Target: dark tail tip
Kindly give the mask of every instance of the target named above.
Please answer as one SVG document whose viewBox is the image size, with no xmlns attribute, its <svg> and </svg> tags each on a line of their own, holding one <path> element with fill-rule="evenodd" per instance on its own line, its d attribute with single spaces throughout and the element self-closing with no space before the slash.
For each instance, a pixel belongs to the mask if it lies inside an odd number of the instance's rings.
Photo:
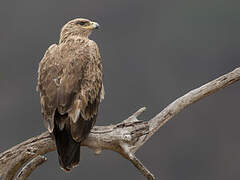
<svg viewBox="0 0 240 180">
<path fill-rule="evenodd" d="M 59 163 L 62 169 L 68 172 L 72 170 L 72 168 L 76 167 L 79 164 L 80 160 L 80 144 L 76 145 L 78 146 L 75 146 L 72 153 L 70 151 L 66 151 L 65 150 L 66 154 L 61 154 L 61 156 L 58 152 L 58 155 Z"/>
<path fill-rule="evenodd" d="M 62 130 L 59 129 L 55 127 L 53 132 L 57 149 L 58 155 L 59 163 L 62 169 L 66 171 L 71 171 L 71 169 L 78 165 L 80 160 L 80 143 L 73 140 L 73 139 L 70 133 L 66 128 L 66 127 Z"/>
</svg>

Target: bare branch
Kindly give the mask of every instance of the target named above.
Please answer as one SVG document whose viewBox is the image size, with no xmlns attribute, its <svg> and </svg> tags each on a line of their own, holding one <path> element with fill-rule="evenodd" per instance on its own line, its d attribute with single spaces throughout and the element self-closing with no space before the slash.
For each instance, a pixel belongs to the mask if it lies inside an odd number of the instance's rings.
<svg viewBox="0 0 240 180">
<path fill-rule="evenodd" d="M 146 122 L 140 121 L 136 118 L 146 109 L 143 107 L 127 119 L 115 125 L 103 126 L 95 126 L 86 140 L 81 145 L 93 149 L 96 154 L 100 154 L 103 149 L 111 150 L 120 153 L 125 158 L 132 162 L 135 167 L 146 177 L 149 179 L 154 179 L 154 177 L 135 156 L 135 152 L 161 127 L 168 121 L 178 114 L 181 110 L 195 102 L 207 96 L 212 94 L 221 89 L 232 84 L 240 79 L 240 68 L 238 68 L 233 71 L 218 78 L 202 86 L 187 93 L 173 102 L 152 119 Z M 32 138 L 7 150 L 0 154 L 0 176 L 5 180 L 12 180 L 19 168 L 25 163 L 40 155 L 46 154 L 48 152 L 55 150 L 54 144 L 48 132 L 44 132 L 43 134 Z"/>
<path fill-rule="evenodd" d="M 122 148 L 124 153 L 123 156 L 131 162 L 148 180 L 154 180 L 155 178 L 153 174 L 142 164 L 140 160 L 138 160 L 136 156 L 133 154 L 128 146 L 128 144 L 124 143 L 122 143 L 120 144 Z"/>
<path fill-rule="evenodd" d="M 31 173 L 39 166 L 46 161 L 47 161 L 47 158 L 43 156 L 39 156 L 41 155 L 38 156 L 30 161 L 31 162 L 27 163 L 19 173 L 15 179 L 16 180 L 26 180 Z"/>
<path fill-rule="evenodd" d="M 54 143 L 49 139 L 51 139 L 49 134 L 48 133 L 44 133 L 36 137 L 31 138 L 19 144 L 4 152 L 0 154 L 0 177 L 5 180 L 12 180 L 15 176 L 19 169 L 27 162 L 40 155 L 46 154 L 48 152 L 55 150 L 55 148 Z"/>
<path fill-rule="evenodd" d="M 186 107 L 200 100 L 201 99 L 214 93 L 221 89 L 222 89 L 240 80 L 240 67 L 238 68 L 237 68 L 231 72 L 224 75 L 200 87 L 193 90 L 192 90 L 183 96 L 177 99 L 169 105 L 153 118 L 149 121 L 149 124 L 150 132 L 144 141 L 143 141 L 135 148 L 134 153 L 161 127 L 168 121 L 178 114 L 181 111 Z"/>
</svg>

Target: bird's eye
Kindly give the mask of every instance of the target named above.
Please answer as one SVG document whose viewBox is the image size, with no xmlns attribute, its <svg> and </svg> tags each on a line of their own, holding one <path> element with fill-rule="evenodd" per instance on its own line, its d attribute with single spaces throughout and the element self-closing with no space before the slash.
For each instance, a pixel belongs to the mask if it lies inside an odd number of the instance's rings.
<svg viewBox="0 0 240 180">
<path fill-rule="evenodd" d="M 88 22 L 84 21 L 79 21 L 75 23 L 78 24 L 82 26 L 83 26 Z"/>
</svg>

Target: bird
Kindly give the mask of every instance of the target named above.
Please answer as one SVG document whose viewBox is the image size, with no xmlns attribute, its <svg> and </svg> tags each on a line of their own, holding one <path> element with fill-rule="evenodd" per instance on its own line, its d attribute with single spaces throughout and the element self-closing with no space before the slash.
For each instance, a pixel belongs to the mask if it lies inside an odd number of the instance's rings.
<svg viewBox="0 0 240 180">
<path fill-rule="evenodd" d="M 88 136 L 96 121 L 100 102 L 104 99 L 104 94 L 102 64 L 101 57 L 98 46 L 93 40 L 89 39 L 90 34 L 99 27 L 99 23 L 83 18 L 76 18 L 66 23 L 62 28 L 60 33 L 59 42 L 50 46 L 45 53 L 39 64 L 38 73 L 37 91 L 39 91 L 40 95 L 41 112 L 43 117 L 44 124 L 54 141 L 56 146 L 60 168 L 66 171 L 70 171 L 80 163 L 80 148 L 81 144 Z"/>
</svg>

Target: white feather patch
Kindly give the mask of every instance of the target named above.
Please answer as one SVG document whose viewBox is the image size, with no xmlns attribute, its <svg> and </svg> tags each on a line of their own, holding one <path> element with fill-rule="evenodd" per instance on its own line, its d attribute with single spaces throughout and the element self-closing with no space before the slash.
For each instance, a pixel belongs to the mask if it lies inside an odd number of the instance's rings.
<svg viewBox="0 0 240 180">
<path fill-rule="evenodd" d="M 77 109 L 75 112 L 75 118 L 73 120 L 74 123 L 76 123 L 79 117 L 80 113 L 80 109 Z"/>
<path fill-rule="evenodd" d="M 53 124 L 51 123 L 51 119 L 47 119 L 49 120 L 45 121 L 47 129 L 48 129 L 49 133 L 52 133 L 54 128 Z"/>
<path fill-rule="evenodd" d="M 76 123 L 79 117 L 80 113 L 80 108 L 79 110 L 80 104 L 80 100 L 76 100 L 72 109 L 69 113 L 69 115 L 73 123 Z"/>
<path fill-rule="evenodd" d="M 100 102 L 104 99 L 105 91 L 103 84 L 102 83 L 102 87 L 100 95 Z"/>
</svg>

